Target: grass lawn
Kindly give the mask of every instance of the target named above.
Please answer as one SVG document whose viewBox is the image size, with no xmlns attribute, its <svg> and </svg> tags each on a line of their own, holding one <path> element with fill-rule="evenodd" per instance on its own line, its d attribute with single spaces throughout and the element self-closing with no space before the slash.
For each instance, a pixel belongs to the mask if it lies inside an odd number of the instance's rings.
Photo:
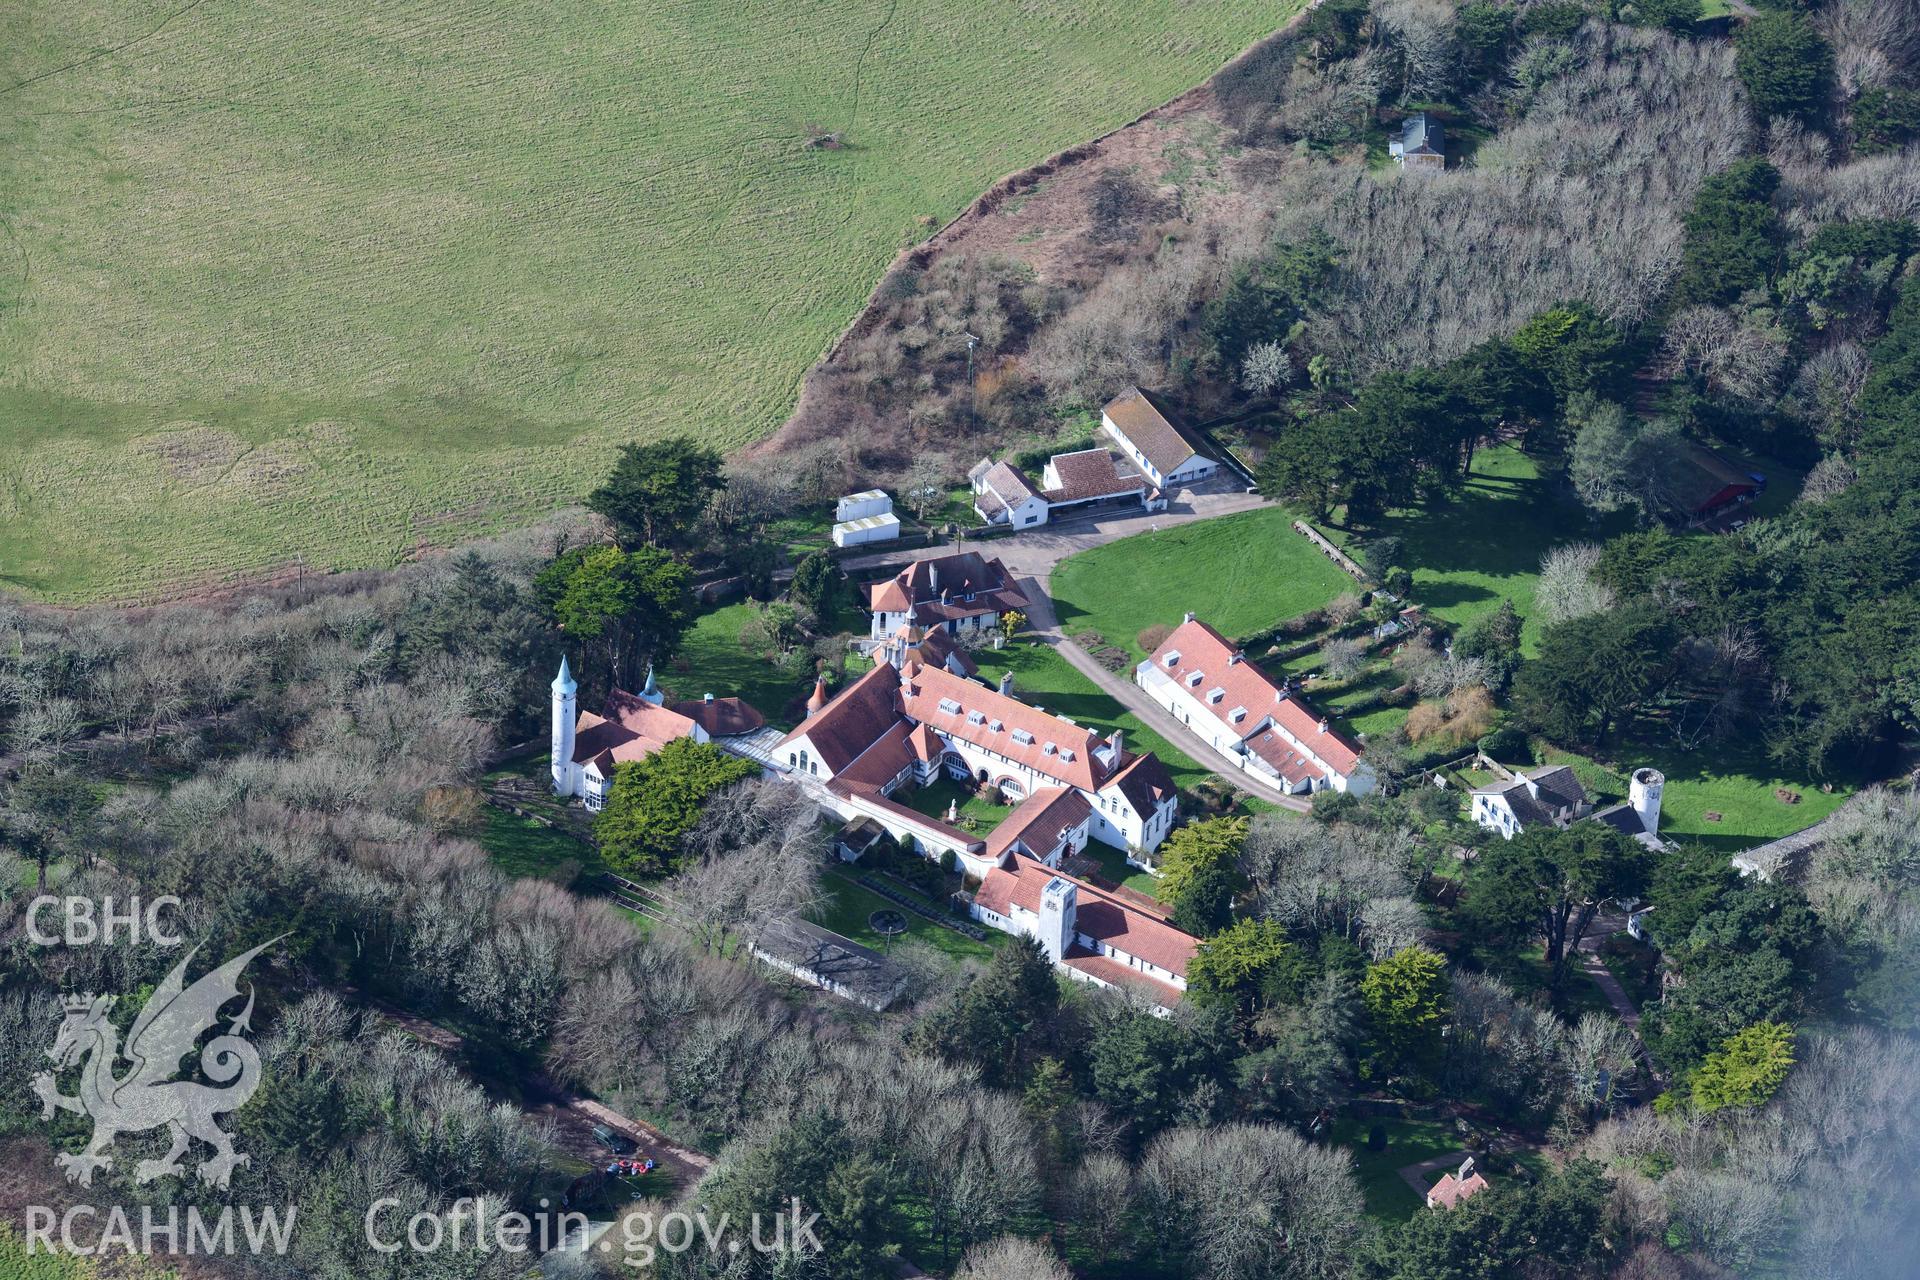
<svg viewBox="0 0 1920 1280">
<path fill-rule="evenodd" d="M 1185 0 L 1090 0 L 1069 6 L 844 0 L 800 7 L 714 3 L 493 5 L 464 0 L 353 0 L 260 12 L 246 6 L 78 0 L 7 8 L 0 20 L 0 80 L 16 91 L 0 124 L 0 174 L 8 233 L 0 245 L 0 462 L 10 549 L 1 584 L 45 600 L 123 598 L 191 581 L 299 564 L 319 569 L 389 565 L 428 545 L 524 522 L 579 498 L 624 442 L 679 431 L 727 448 L 763 437 L 789 414 L 802 374 L 858 311 L 897 250 L 923 239 L 1002 175 L 1108 130 L 1187 89 L 1285 21 L 1296 5 L 1194 5 Z M 843 135 L 842 147 L 810 146 L 814 131 Z"/>
<path fill-rule="evenodd" d="M 1013 643 L 1001 650 L 980 649 L 973 654 L 982 677 L 994 683 L 1009 669 L 1014 673 L 1014 694 L 1025 702 L 1043 707 L 1048 712 L 1066 717 L 1103 735 L 1120 728 L 1129 751 L 1152 751 L 1167 768 L 1177 786 L 1191 789 L 1214 772 L 1175 748 L 1109 697 L 1048 645 L 1026 641 Z"/>
<path fill-rule="evenodd" d="M 1422 1198 L 1415 1195 L 1398 1173 L 1399 1168 L 1462 1149 L 1462 1138 L 1450 1124 L 1435 1120 L 1385 1118 L 1376 1119 L 1341 1118 L 1333 1125 L 1332 1142 L 1353 1152 L 1356 1173 L 1364 1194 L 1367 1214 L 1387 1222 L 1401 1222 L 1425 1206 Z M 1374 1152 L 1367 1147 L 1367 1134 L 1376 1123 L 1384 1129 L 1388 1142 L 1384 1151 Z"/>
<path fill-rule="evenodd" d="M 1629 742 L 1616 749 L 1623 765 L 1651 765 L 1665 774 L 1659 833 L 1664 838 L 1695 842 L 1732 853 L 1813 825 L 1832 813 L 1853 792 L 1854 781 L 1833 778 L 1834 792 L 1822 793 L 1818 779 L 1785 777 L 1760 751 L 1734 743 L 1696 751 L 1683 751 L 1666 742 Z M 1576 763 L 1576 771 L 1589 762 L 1573 753 L 1557 750 L 1547 753 L 1549 761 Z M 1799 795 L 1799 802 L 1788 804 L 1775 795 L 1777 788 Z M 1718 822 L 1707 819 L 1707 813 L 1719 814 Z"/>
<path fill-rule="evenodd" d="M 1511 598 L 1524 620 L 1523 646 L 1528 655 L 1536 651 L 1540 627 L 1532 605 L 1542 556 L 1553 546 L 1577 541 L 1600 541 L 1630 525 L 1625 517 L 1603 523 L 1589 519 L 1583 508 L 1551 490 L 1532 460 L 1513 447 L 1483 449 L 1475 458 L 1472 477 L 1451 503 L 1429 509 L 1411 509 L 1390 514 L 1364 536 L 1330 527 L 1322 530 L 1347 547 L 1382 534 L 1400 537 L 1414 581 L 1413 599 L 1433 615 L 1458 626 L 1498 607 L 1502 598 Z"/>
<path fill-rule="evenodd" d="M 906 936 L 922 942 L 953 959 L 987 962 L 1005 935 L 989 930 L 987 942 L 980 942 L 902 908 L 859 884 L 849 873 L 837 868 L 826 871 L 821 880 L 824 901 L 813 919 L 823 927 L 876 950 L 884 950 L 888 942 L 870 928 L 868 921 L 874 912 L 888 909 L 904 916 L 907 922 Z"/>
<path fill-rule="evenodd" d="M 785 714 L 786 705 L 812 690 L 811 665 L 799 677 L 790 679 L 761 654 L 744 648 L 739 641 L 743 628 L 753 617 L 757 606 L 744 601 L 715 608 L 699 616 L 683 638 L 680 652 L 657 679 L 673 699 L 697 700 L 709 691 L 718 696 L 739 696 L 762 712 L 770 724 L 789 728 L 798 720 Z M 866 633 L 867 614 L 846 603 L 827 620 L 833 632 Z M 868 660 L 849 654 L 845 672 L 853 678 L 869 670 Z"/>
<path fill-rule="evenodd" d="M 1068 558 L 1055 569 L 1050 583 L 1059 618 L 1069 635 L 1095 629 L 1111 644 L 1128 649 L 1137 661 L 1145 656 L 1136 641 L 1140 631 L 1153 624 L 1176 625 L 1189 610 L 1229 637 L 1247 634 L 1310 610 L 1357 584 L 1290 527 L 1293 515 L 1282 508 L 1268 508 L 1125 538 Z"/>
<path fill-rule="evenodd" d="M 711 691 L 717 696 L 739 696 L 759 710 L 771 724 L 789 726 L 796 722 L 783 713 L 787 704 L 808 691 L 812 677 L 789 678 L 758 653 L 748 651 L 739 643 L 742 629 L 754 615 L 754 606 L 744 602 L 720 607 L 698 617 L 682 641 L 680 653 L 657 678 L 676 699 L 696 699 Z"/>
<path fill-rule="evenodd" d="M 595 848 L 563 832 L 489 804 L 485 808 L 485 825 L 476 838 L 497 865 L 508 874 L 517 877 L 545 877 L 566 862 L 578 863 L 584 875 L 597 876 L 606 870 Z"/>
</svg>

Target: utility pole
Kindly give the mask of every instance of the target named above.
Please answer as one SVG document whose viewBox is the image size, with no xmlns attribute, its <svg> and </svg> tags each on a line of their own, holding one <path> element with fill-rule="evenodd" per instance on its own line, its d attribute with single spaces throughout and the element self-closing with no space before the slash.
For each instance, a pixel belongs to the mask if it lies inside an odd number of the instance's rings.
<svg viewBox="0 0 1920 1280">
<path fill-rule="evenodd" d="M 970 425 L 977 430 L 978 426 L 977 389 L 974 377 L 974 351 L 981 339 L 967 331 L 963 336 L 967 345 L 967 378 L 969 383 L 970 401 Z"/>
</svg>

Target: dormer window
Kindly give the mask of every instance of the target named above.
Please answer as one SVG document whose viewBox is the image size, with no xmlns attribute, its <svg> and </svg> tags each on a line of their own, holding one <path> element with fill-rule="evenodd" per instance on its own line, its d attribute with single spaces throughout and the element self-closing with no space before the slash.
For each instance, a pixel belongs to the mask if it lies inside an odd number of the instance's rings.
<svg viewBox="0 0 1920 1280">
<path fill-rule="evenodd" d="M 1003 730 L 1004 726 L 1003 722 L 997 718 L 990 721 L 988 725 L 989 732 L 997 733 Z"/>
<path fill-rule="evenodd" d="M 1199 671 L 1195 671 L 1188 674 L 1186 678 L 1187 685 L 1191 688 L 1197 688 L 1203 680 L 1203 673 Z"/>
<path fill-rule="evenodd" d="M 1035 740 L 1032 734 L 1025 730 L 1016 728 L 1011 735 L 1013 741 L 1020 745 L 1031 745 Z"/>
<path fill-rule="evenodd" d="M 1056 754 L 1057 749 L 1055 744 L 1050 742 L 1043 745 L 1043 755 L 1050 756 Z"/>
<path fill-rule="evenodd" d="M 1063 762 L 1072 762 L 1075 757 L 1075 753 L 1070 749 L 1062 748 L 1059 753 L 1060 757 Z"/>
<path fill-rule="evenodd" d="M 1208 691 L 1206 695 L 1206 701 L 1210 704 L 1218 704 L 1224 699 L 1224 688 L 1217 686 Z"/>
<path fill-rule="evenodd" d="M 1170 669 L 1176 667 L 1180 659 L 1180 654 L 1177 650 L 1167 654 L 1163 659 L 1164 666 Z"/>
<path fill-rule="evenodd" d="M 1243 720 L 1247 715 L 1247 709 L 1243 706 L 1237 706 L 1228 713 L 1228 720 L 1233 723 L 1237 723 Z"/>
<path fill-rule="evenodd" d="M 950 698 L 942 698 L 938 704 L 938 709 L 942 712 L 948 714 L 958 714 L 962 709 L 958 702 Z"/>
<path fill-rule="evenodd" d="M 985 717 L 983 713 L 977 710 L 968 712 L 967 720 L 969 724 L 979 725 L 985 723 Z"/>
</svg>

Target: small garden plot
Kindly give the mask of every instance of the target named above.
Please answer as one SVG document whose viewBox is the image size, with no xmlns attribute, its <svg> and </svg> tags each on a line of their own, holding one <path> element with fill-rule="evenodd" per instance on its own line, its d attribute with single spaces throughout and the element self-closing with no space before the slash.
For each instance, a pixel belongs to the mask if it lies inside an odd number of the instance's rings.
<svg viewBox="0 0 1920 1280">
<path fill-rule="evenodd" d="M 977 789 L 966 786 L 949 777 L 941 776 L 927 786 L 901 788 L 891 798 L 943 823 L 947 822 L 950 806 L 957 811 L 954 823 L 961 830 L 982 836 L 992 831 L 1012 810 L 1013 806 L 982 796 Z"/>
<path fill-rule="evenodd" d="M 877 912 L 900 911 L 897 904 L 859 884 L 848 871 L 837 868 L 827 871 L 821 879 L 822 901 L 813 918 L 819 925 L 877 951 L 886 951 L 890 941 L 873 930 L 870 922 Z M 977 941 L 914 912 L 901 912 L 906 922 L 906 932 L 891 941 L 894 946 L 909 938 L 927 945 L 954 960 L 988 961 L 1007 935 L 988 930 L 986 941 Z"/>
</svg>

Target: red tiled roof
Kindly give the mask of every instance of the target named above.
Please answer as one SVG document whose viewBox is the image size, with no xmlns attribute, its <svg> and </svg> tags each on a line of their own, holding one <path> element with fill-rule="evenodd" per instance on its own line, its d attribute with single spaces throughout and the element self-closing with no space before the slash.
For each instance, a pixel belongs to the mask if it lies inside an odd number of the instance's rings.
<svg viewBox="0 0 1920 1280">
<path fill-rule="evenodd" d="M 903 612 L 914 606 L 940 602 L 943 592 L 953 600 L 962 600 L 971 593 L 979 606 L 970 612 L 984 612 L 993 602 L 982 597 L 995 596 L 1010 598 L 1012 602 L 998 605 L 998 609 L 1025 608 L 1028 603 L 998 559 L 988 560 L 976 552 L 964 552 L 912 562 L 889 579 L 864 584 L 871 612 Z"/>
<path fill-rule="evenodd" d="M 1163 477 L 1171 474 L 1199 451 L 1148 392 L 1133 386 L 1104 405 L 1103 412 Z"/>
<path fill-rule="evenodd" d="M 1074 502 L 1144 490 L 1149 486 L 1148 480 L 1103 447 L 1052 456 L 1049 464 L 1059 482 L 1058 488 L 1043 490 L 1043 496 L 1051 503 Z"/>
<path fill-rule="evenodd" d="M 1360 746 L 1329 724 L 1323 731 L 1324 715 L 1297 695 L 1288 693 L 1211 626 L 1197 619 L 1181 623 L 1155 651 L 1150 660 L 1160 673 L 1177 680 L 1213 714 L 1245 737 L 1268 716 L 1343 776 L 1351 773 L 1360 760 Z M 1270 755 L 1257 738 L 1248 747 L 1277 766 L 1288 757 L 1284 749 Z M 1204 675 L 1198 686 L 1188 687 L 1186 681 L 1196 670 Z M 1245 708 L 1246 716 L 1237 725 L 1230 717 L 1235 708 Z M 1169 654 L 1179 654 L 1177 665 L 1169 669 L 1164 661 Z M 1207 696 L 1215 687 L 1224 690 L 1220 698 L 1212 701 Z M 1274 741 L 1280 749 L 1290 745 L 1276 735 Z"/>
<path fill-rule="evenodd" d="M 1490 1184 L 1477 1172 L 1471 1173 L 1465 1181 L 1461 1181 L 1451 1172 L 1444 1175 L 1428 1192 L 1427 1198 L 1430 1205 L 1437 1203 L 1442 1207 L 1451 1209 L 1459 1203 L 1488 1188 Z"/>
<path fill-rule="evenodd" d="M 1320 776 L 1320 770 L 1302 752 L 1279 733 L 1268 727 L 1244 741 L 1250 751 L 1273 767 L 1283 780 L 1292 787 Z"/>
<path fill-rule="evenodd" d="M 758 710 L 739 698 L 730 696 L 670 703 L 668 709 L 695 722 L 712 737 L 730 736 L 752 732 L 764 726 L 765 720 Z"/>
<path fill-rule="evenodd" d="M 838 773 L 884 735 L 900 718 L 896 700 L 898 673 L 890 666 L 882 664 L 860 677 L 782 739 L 781 747 L 806 737 L 819 761 L 831 772 Z"/>
<path fill-rule="evenodd" d="M 931 665 L 945 667 L 950 661 L 962 668 L 962 674 L 970 676 L 977 674 L 978 666 L 973 660 L 951 637 L 946 631 L 937 628 L 930 631 L 914 646 L 921 660 Z"/>
<path fill-rule="evenodd" d="M 998 858 L 1019 839 L 1035 857 L 1049 853 L 1059 842 L 1064 832 L 1083 823 L 1092 813 L 1091 806 L 1080 792 L 1064 788 L 1038 788 L 997 826 L 986 841 L 987 856 Z"/>
<path fill-rule="evenodd" d="M 917 729 L 902 718 L 895 721 L 885 733 L 848 765 L 836 771 L 836 779 L 849 785 L 886 788 L 914 763 L 914 753 L 909 741 Z"/>
<path fill-rule="evenodd" d="M 1009 866 L 988 871 L 975 898 L 981 907 L 1009 918 L 1015 905 L 1037 915 L 1044 886 L 1056 876 L 1076 886 L 1076 932 L 1183 977 L 1199 942 L 1158 916 L 1129 903 L 1081 879 L 1051 870 L 1043 863 L 1016 853 Z"/>
<path fill-rule="evenodd" d="M 1093 753 L 1102 740 L 1090 729 L 1069 723 L 980 684 L 935 667 L 910 663 L 900 674 L 900 705 L 908 716 L 942 733 L 994 752 L 1067 785 L 1095 792 L 1108 775 Z M 1015 732 L 1025 733 L 1029 741 L 1015 742 Z M 955 710 L 943 710 L 943 701 L 955 706 Z M 980 712 L 977 723 L 968 713 Z"/>
<path fill-rule="evenodd" d="M 573 763 L 598 762 L 604 773 L 613 763 L 640 760 L 660 749 L 665 743 L 694 734 L 695 722 L 686 716 L 616 689 L 609 697 L 603 716 L 581 711 L 576 723 Z"/>
<path fill-rule="evenodd" d="M 907 738 L 907 746 L 913 759 L 919 762 L 931 762 L 939 759 L 944 752 L 944 744 L 925 724 L 913 727 Z"/>
</svg>

